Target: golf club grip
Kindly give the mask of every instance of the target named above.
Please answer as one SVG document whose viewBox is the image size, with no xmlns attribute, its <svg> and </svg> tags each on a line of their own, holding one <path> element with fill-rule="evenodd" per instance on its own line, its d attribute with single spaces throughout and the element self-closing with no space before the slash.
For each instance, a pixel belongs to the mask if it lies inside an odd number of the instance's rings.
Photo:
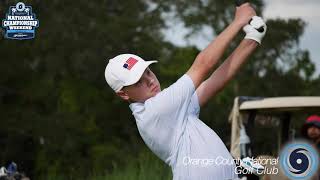
<svg viewBox="0 0 320 180">
<path fill-rule="evenodd" d="M 264 27 L 258 27 L 260 28 L 256 29 L 257 31 L 262 33 L 264 31 Z M 252 19 L 251 19 L 248 24 L 251 24 Z"/>
<path fill-rule="evenodd" d="M 238 7 L 247 2 L 246 0 L 236 0 L 236 6 L 238 6 Z"/>
</svg>

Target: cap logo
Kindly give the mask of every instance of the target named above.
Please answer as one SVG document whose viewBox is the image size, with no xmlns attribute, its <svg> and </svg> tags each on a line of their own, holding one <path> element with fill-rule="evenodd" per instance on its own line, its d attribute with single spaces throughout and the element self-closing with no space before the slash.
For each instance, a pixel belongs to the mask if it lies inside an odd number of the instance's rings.
<svg viewBox="0 0 320 180">
<path fill-rule="evenodd" d="M 125 68 L 129 70 L 131 70 L 131 68 L 139 61 L 135 59 L 136 58 L 130 57 L 123 66 Z"/>
</svg>

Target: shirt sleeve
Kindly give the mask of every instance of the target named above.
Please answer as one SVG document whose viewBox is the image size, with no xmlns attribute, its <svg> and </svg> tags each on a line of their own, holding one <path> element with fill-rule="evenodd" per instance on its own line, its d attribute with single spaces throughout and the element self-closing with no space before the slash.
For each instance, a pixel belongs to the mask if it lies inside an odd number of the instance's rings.
<svg viewBox="0 0 320 180">
<path fill-rule="evenodd" d="M 191 98 L 191 100 L 188 111 L 191 114 L 193 114 L 197 116 L 198 117 L 199 117 L 200 109 L 199 101 L 198 97 L 197 92 L 194 92 L 194 93 Z"/>
<path fill-rule="evenodd" d="M 163 116 L 167 116 L 171 117 L 171 122 L 180 119 L 187 111 L 190 104 L 192 95 L 195 93 L 195 88 L 192 79 L 186 74 L 185 74 L 173 84 L 167 88 L 163 90 L 153 98 L 150 98 L 146 103 L 146 105 L 148 105 L 156 111 L 160 117 Z"/>
<path fill-rule="evenodd" d="M 192 80 L 189 76 L 185 74 L 173 84 L 167 88 L 163 90 L 154 97 L 147 100 L 144 105 L 145 109 L 144 118 L 142 119 L 149 119 L 148 121 L 138 122 L 140 127 L 140 133 L 146 138 L 146 142 L 148 142 L 150 148 L 162 159 L 169 164 L 170 164 L 173 153 L 178 145 L 179 138 L 183 133 L 188 119 L 189 111 L 188 111 L 191 100 L 191 98 L 195 91 L 195 88 Z"/>
</svg>

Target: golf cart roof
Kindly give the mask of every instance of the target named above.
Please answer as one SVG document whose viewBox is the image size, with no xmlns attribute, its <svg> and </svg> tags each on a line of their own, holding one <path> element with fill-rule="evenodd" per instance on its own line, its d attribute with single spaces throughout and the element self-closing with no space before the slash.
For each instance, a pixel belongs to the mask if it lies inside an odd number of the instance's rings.
<svg viewBox="0 0 320 180">
<path fill-rule="evenodd" d="M 282 110 L 280 109 L 287 110 L 291 110 L 289 109 L 295 110 L 303 108 L 320 108 L 320 96 L 299 96 L 297 97 L 279 97 L 265 98 L 261 98 L 249 99 L 241 103 L 240 107 L 239 108 L 240 111 L 247 110 L 260 110 L 275 109 Z"/>
<path fill-rule="evenodd" d="M 309 96 L 287 97 L 260 97 L 244 96 L 240 96 L 235 98 L 231 112 L 229 116 L 229 122 L 231 122 L 231 140 L 230 151 L 234 158 L 240 158 L 240 132 L 241 128 L 248 126 L 255 126 L 260 123 L 252 123 L 252 121 L 260 122 L 262 126 L 275 122 L 272 120 L 282 120 L 278 121 L 281 126 L 279 133 L 271 135 L 270 136 L 280 137 L 277 144 L 278 148 L 281 148 L 280 144 L 288 137 L 282 138 L 283 134 L 287 134 L 290 119 L 291 121 L 291 116 L 302 113 L 307 114 L 316 113 L 320 113 L 320 96 Z M 252 133 L 252 128 L 251 131 L 247 131 Z"/>
</svg>

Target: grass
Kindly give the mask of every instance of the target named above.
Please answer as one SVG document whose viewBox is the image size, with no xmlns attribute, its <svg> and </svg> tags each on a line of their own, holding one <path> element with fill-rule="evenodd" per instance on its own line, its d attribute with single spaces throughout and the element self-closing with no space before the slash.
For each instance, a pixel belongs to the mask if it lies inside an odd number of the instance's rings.
<svg viewBox="0 0 320 180">
<path fill-rule="evenodd" d="M 129 160 L 125 167 L 123 168 L 115 168 L 111 173 L 104 176 L 99 177 L 95 177 L 89 180 L 151 180 L 149 179 L 156 180 L 171 180 L 172 178 L 171 170 L 169 166 L 167 165 L 153 154 L 149 151 L 148 152 L 144 152 L 140 154 L 138 158 L 134 160 Z"/>
<path fill-rule="evenodd" d="M 47 176 L 46 180 L 71 180 L 75 179 L 80 180 L 80 179 L 89 180 L 151 180 L 149 179 L 156 180 L 172 180 L 172 175 L 170 167 L 153 154 L 153 153 L 149 151 L 140 153 L 138 157 L 133 158 L 129 158 L 124 166 L 120 167 L 114 166 L 113 170 L 109 173 L 97 172 L 91 171 L 93 172 L 91 176 L 87 178 L 64 177 L 56 174 L 52 174 Z"/>
</svg>

